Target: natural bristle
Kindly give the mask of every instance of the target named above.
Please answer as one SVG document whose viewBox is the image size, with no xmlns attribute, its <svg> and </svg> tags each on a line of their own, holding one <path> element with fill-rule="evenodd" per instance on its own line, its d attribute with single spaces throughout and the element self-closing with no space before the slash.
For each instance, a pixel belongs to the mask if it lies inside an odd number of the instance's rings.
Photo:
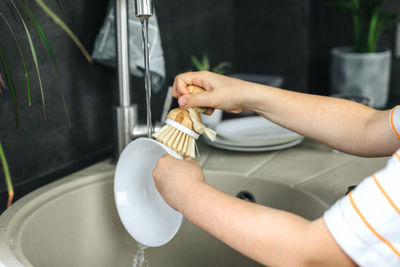
<svg viewBox="0 0 400 267">
<path fill-rule="evenodd" d="M 188 156 L 195 157 L 195 139 L 189 135 L 169 125 L 166 125 L 157 132 L 153 134 L 153 137 L 159 142 L 169 147 L 178 153 L 183 156 Z"/>
<path fill-rule="evenodd" d="M 196 144 L 195 140 L 198 139 L 200 134 L 204 134 L 213 141 L 215 140 L 216 132 L 208 128 L 202 123 L 199 111 L 191 108 L 184 109 L 182 108 L 177 108 L 170 111 L 165 122 L 167 124 L 157 132 L 152 135 L 156 140 L 172 149 L 181 155 L 195 157 L 196 151 Z M 204 89 L 197 87 L 191 87 L 191 93 L 204 92 Z"/>
</svg>

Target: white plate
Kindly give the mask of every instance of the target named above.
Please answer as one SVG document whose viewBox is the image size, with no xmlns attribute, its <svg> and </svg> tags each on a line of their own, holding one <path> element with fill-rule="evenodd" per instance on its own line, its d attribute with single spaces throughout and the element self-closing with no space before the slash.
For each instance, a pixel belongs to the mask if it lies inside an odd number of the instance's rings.
<svg viewBox="0 0 400 267">
<path fill-rule="evenodd" d="M 137 241 L 145 246 L 156 247 L 163 245 L 171 240 L 175 235 L 181 226 L 183 215 L 170 207 L 163 199 L 157 190 L 152 176 L 152 172 L 159 158 L 164 154 L 168 153 L 177 158 L 182 159 L 182 157 L 167 147 L 154 140 L 146 138 L 139 138 L 128 145 L 121 154 L 116 167 L 114 183 L 114 195 L 118 213 L 124 226 L 130 235 Z"/>
<path fill-rule="evenodd" d="M 301 136 L 270 121 L 260 116 L 255 116 L 253 117 L 248 117 L 236 119 L 232 119 L 221 122 L 215 129 L 218 134 L 217 137 L 216 143 L 225 146 L 259 147 L 263 147 L 283 144 L 301 139 Z"/>
<path fill-rule="evenodd" d="M 299 139 L 285 143 L 276 145 L 266 146 L 253 147 L 239 146 L 234 146 L 221 144 L 217 142 L 213 142 L 208 139 L 207 137 L 202 137 L 203 141 L 211 146 L 218 148 L 232 151 L 249 152 L 256 152 L 271 151 L 284 149 L 292 147 L 299 144 L 300 143 L 304 140 L 304 137 L 300 137 Z"/>
</svg>

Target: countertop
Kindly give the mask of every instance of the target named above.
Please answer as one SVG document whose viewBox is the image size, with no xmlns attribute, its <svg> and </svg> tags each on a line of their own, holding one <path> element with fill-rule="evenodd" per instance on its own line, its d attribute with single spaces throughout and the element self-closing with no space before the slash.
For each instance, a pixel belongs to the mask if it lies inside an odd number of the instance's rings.
<svg viewBox="0 0 400 267">
<path fill-rule="evenodd" d="M 224 150 L 212 147 L 199 140 L 197 143 L 200 154 L 196 159 L 207 176 L 207 172 L 215 174 L 232 174 L 251 179 L 252 178 L 271 181 L 283 184 L 295 189 L 307 192 L 317 197 L 325 203 L 327 207 L 331 205 L 337 200 L 344 196 L 349 186 L 356 185 L 365 178 L 386 165 L 388 157 L 376 158 L 364 158 L 337 152 L 326 146 L 308 139 L 293 147 L 281 150 L 266 152 L 239 152 Z M 75 179 L 105 172 L 115 172 L 115 161 L 107 159 L 52 183 L 53 187 L 60 183 L 65 183 L 65 179 Z"/>
<path fill-rule="evenodd" d="M 262 179 L 278 182 L 288 185 L 293 188 L 299 189 L 313 194 L 318 197 L 329 205 L 331 205 L 345 194 L 349 186 L 356 185 L 366 177 L 385 166 L 389 157 L 377 158 L 364 158 L 337 152 L 326 146 L 306 138 L 303 142 L 296 146 L 283 150 L 267 152 L 238 152 L 230 151 L 214 148 L 200 141 L 198 144 L 200 155 L 196 160 L 202 167 L 204 171 L 219 171 L 240 174 L 246 177 Z"/>
</svg>

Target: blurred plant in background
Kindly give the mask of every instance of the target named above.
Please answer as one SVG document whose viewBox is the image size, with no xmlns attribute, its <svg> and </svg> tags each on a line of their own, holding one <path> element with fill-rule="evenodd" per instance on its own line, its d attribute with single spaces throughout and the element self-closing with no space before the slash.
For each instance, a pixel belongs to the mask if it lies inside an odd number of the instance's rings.
<svg viewBox="0 0 400 267">
<path fill-rule="evenodd" d="M 202 59 L 199 59 L 195 56 L 191 56 L 191 61 L 193 65 L 197 71 L 210 71 L 219 74 L 224 74 L 228 71 L 226 70 L 232 66 L 233 65 L 229 62 L 222 62 L 220 63 L 216 66 L 211 69 L 210 62 L 209 58 L 208 58 L 207 54 L 204 54 Z"/>
<path fill-rule="evenodd" d="M 44 91 L 44 88 L 36 51 L 31 32 L 33 27 L 43 43 L 56 70 L 58 76 L 60 75 L 58 66 L 54 54 L 53 50 L 41 25 L 36 17 L 29 8 L 24 0 L 1 0 L 4 4 L 5 10 L 0 7 L 0 23 L 4 23 L 7 27 L 10 36 L 15 42 L 25 75 L 28 106 L 32 106 L 31 93 L 31 80 L 27 65 L 27 61 L 21 49 L 22 42 L 29 47 L 30 56 L 34 64 L 35 74 L 37 78 L 40 90 L 42 102 L 44 120 L 47 122 Z M 9 90 L 11 98 L 17 129 L 19 128 L 19 121 L 18 104 L 16 90 L 12 76 L 12 72 L 16 70 L 10 70 L 7 58 L 15 58 L 15 55 L 7 54 L 0 42 L 0 61 L 3 68 L 3 72 L 0 71 L 0 96 L 2 96 L 4 90 Z M 34 0 L 39 7 L 58 25 L 62 28 L 82 52 L 88 62 L 92 63 L 92 59 L 86 49 L 71 30 L 48 6 L 43 0 Z M 7 207 L 11 205 L 14 194 L 11 177 L 3 147 L 0 139 L 0 159 L 4 173 L 9 197 Z M 16 36 L 15 32 L 21 29 L 16 27 L 21 27 L 25 34 L 27 40 L 18 40 Z M 64 95 L 62 95 L 68 121 L 69 121 Z M 57 5 L 62 13 L 62 9 L 59 0 L 56 0 Z M 1 33 L 2 40 L 6 37 L 6 33 Z"/>
<path fill-rule="evenodd" d="M 337 9 L 343 14 L 347 13 L 352 16 L 354 41 L 353 46 L 353 52 L 364 53 L 369 53 L 376 52 L 379 40 L 386 27 L 395 22 L 399 18 L 399 14 L 386 12 L 381 9 L 388 0 L 326 0 L 329 4 Z"/>
<path fill-rule="evenodd" d="M 6 158 L 1 141 L 0 142 L 0 162 L 1 162 L 5 177 L 5 179 L 9 196 L 7 204 L 7 208 L 11 205 L 14 195 L 13 185 L 12 184 L 11 177 L 8 165 Z"/>
</svg>

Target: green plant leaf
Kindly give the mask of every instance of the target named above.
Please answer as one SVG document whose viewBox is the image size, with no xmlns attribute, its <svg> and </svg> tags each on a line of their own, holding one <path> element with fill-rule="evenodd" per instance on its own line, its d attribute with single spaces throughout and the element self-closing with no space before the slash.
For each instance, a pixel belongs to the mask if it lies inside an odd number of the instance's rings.
<svg viewBox="0 0 400 267">
<path fill-rule="evenodd" d="M 15 4 L 14 0 L 9 0 L 12 5 L 16 11 L 23 25 L 28 41 L 33 60 L 34 62 L 35 68 L 37 75 L 41 93 L 43 112 L 45 121 L 47 124 L 47 117 L 45 105 L 44 91 L 41 78 L 36 52 L 30 32 L 22 15 Z"/>
<path fill-rule="evenodd" d="M 24 1 L 25 0 L 19 0 L 25 11 L 28 15 L 28 16 L 37 30 L 40 37 L 46 47 L 50 57 L 56 69 L 58 74 L 59 74 L 59 69 L 52 49 L 50 43 L 49 43 L 44 31 L 39 22 L 31 11 L 27 6 Z"/>
<path fill-rule="evenodd" d="M 10 31 L 13 37 L 18 49 L 23 65 L 25 76 L 27 86 L 28 104 L 30 107 L 32 103 L 31 98 L 31 86 L 29 74 L 27 67 L 27 65 L 20 46 L 18 41 L 15 35 L 15 33 L 14 31 L 8 22 L 5 16 L 0 12 L 0 17 L 4 20 Z"/>
<path fill-rule="evenodd" d="M 5 177 L 6 184 L 9 196 L 9 198 L 7 204 L 7 208 L 11 205 L 14 195 L 14 191 L 12 183 L 12 181 L 10 173 L 9 168 L 2 144 L 1 140 L 0 143 L 0 159 Z"/>
<path fill-rule="evenodd" d="M 210 70 L 210 64 L 209 59 L 207 54 L 204 54 L 203 57 L 203 64 L 204 70 Z"/>
<path fill-rule="evenodd" d="M 35 1 L 42 9 L 49 16 L 53 19 L 55 23 L 59 25 L 70 37 L 75 44 L 76 44 L 83 54 L 89 63 L 93 63 L 93 61 L 90 55 L 86 49 L 76 36 L 71 30 L 54 12 L 41 0 L 35 0 Z"/>
<path fill-rule="evenodd" d="M 192 56 L 191 55 L 191 59 L 192 63 L 196 69 L 197 71 L 201 71 L 206 70 L 202 64 L 197 58 L 198 57 Z"/>
<path fill-rule="evenodd" d="M 48 52 L 55 67 L 56 67 L 57 73 L 59 76 L 59 69 L 52 49 L 45 34 L 43 29 L 38 21 L 31 11 L 27 6 L 24 1 L 25 0 L 19 0 L 21 4 L 35 26 L 43 42 L 46 47 Z M 64 93 L 63 93 L 62 97 L 66 116 L 68 124 L 68 125 L 71 129 L 71 123 L 69 115 L 67 108 L 67 105 L 65 100 Z M 57 4 L 63 16 L 65 17 L 64 14 L 63 10 L 59 1 L 57 1 Z"/>
<path fill-rule="evenodd" d="M 375 52 L 376 48 L 376 43 L 374 42 L 376 39 L 376 35 L 378 34 L 378 30 L 377 28 L 378 26 L 379 14 L 374 14 L 371 19 L 370 22 L 368 35 L 367 40 L 367 46 L 366 50 L 370 53 Z"/>
<path fill-rule="evenodd" d="M 212 72 L 219 74 L 224 74 L 226 73 L 226 69 L 231 67 L 233 65 L 229 62 L 222 62 L 220 63 L 216 66 L 213 68 Z"/>
<path fill-rule="evenodd" d="M 19 123 L 18 106 L 15 91 L 14 84 L 12 79 L 10 69 L 9 71 L 8 65 L 6 60 L 5 55 L 1 46 L 0 47 L 0 60 L 3 66 L 4 71 L 10 90 L 12 100 L 16 123 L 17 128 L 19 128 Z"/>
</svg>

